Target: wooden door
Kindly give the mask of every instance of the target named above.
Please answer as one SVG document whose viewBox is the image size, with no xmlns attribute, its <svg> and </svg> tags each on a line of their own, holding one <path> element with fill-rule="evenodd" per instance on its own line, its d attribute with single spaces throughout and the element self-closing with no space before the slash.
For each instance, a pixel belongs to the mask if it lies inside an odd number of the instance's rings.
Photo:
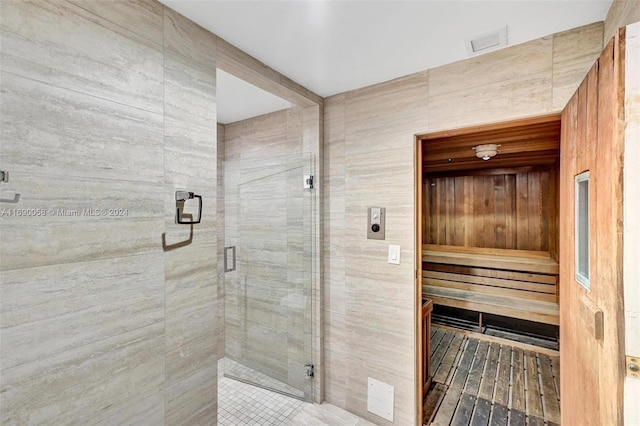
<svg viewBox="0 0 640 426">
<path fill-rule="evenodd" d="M 624 28 L 612 39 L 562 113 L 560 189 L 560 300 L 561 417 L 563 425 L 621 425 L 623 421 L 622 403 L 623 399 L 624 352 L 623 345 L 622 222 L 623 170 Z M 588 190 L 582 185 L 582 196 L 588 193 L 588 208 L 588 224 L 582 233 L 576 230 L 576 176 L 589 171 Z M 589 290 L 579 283 L 576 277 L 576 258 L 583 250 L 576 247 L 576 233 L 583 241 L 588 234 L 588 250 L 579 263 L 578 271 L 587 272 L 588 282 L 582 277 Z"/>
</svg>

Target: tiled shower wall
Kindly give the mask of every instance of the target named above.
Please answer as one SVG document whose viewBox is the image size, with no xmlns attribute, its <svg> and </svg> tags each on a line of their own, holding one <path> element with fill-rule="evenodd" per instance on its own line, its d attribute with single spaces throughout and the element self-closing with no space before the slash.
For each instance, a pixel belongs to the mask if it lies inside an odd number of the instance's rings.
<svg viewBox="0 0 640 426">
<path fill-rule="evenodd" d="M 602 50 L 603 23 L 595 23 L 474 58 L 417 73 L 399 79 L 333 96 L 325 100 L 324 167 L 324 234 L 325 396 L 327 401 L 381 425 L 391 423 L 367 412 L 367 376 L 395 386 L 395 424 L 413 424 L 416 414 L 414 343 L 415 339 L 414 236 L 414 134 L 495 122 L 561 111 Z M 368 206 L 386 207 L 386 241 L 366 240 L 366 210 Z M 390 243 L 400 245 L 402 265 L 387 264 L 387 247 Z"/>
<path fill-rule="evenodd" d="M 311 361 L 311 320 L 310 233 L 309 193 L 302 190 L 303 116 L 303 108 L 289 109 L 234 123 L 225 126 L 225 245 L 237 246 L 237 270 L 225 274 L 225 330 L 226 356 L 284 383 L 304 391 L 310 384 L 304 375 L 304 364 Z"/>
<path fill-rule="evenodd" d="M 0 204 L 0 209 L 33 209 L 30 216 L 5 210 L 0 221 L 0 404 L 0 424 L 214 424 L 216 420 L 217 360 L 221 353 L 218 289 L 216 275 L 217 257 L 215 37 L 155 1 L 23 1 L 1 2 L 1 130 L 0 165 L 11 173 L 11 182 L 0 187 L 2 198 L 10 198 L 14 191 L 22 194 L 19 204 Z M 191 244 L 165 252 L 163 242 L 170 247 L 190 238 L 189 226 L 174 224 L 175 207 L 174 192 L 178 187 L 204 195 L 203 222 L 195 227 Z"/>
</svg>

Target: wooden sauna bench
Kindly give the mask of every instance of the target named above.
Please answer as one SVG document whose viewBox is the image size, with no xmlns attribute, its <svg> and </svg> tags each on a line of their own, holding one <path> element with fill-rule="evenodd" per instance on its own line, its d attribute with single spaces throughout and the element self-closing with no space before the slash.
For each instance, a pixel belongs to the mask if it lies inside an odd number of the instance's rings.
<svg viewBox="0 0 640 426">
<path fill-rule="evenodd" d="M 549 253 L 533 251 L 430 245 L 424 245 L 422 252 L 422 274 L 423 296 L 433 300 L 434 304 L 499 315 L 555 325 L 559 325 L 558 286 L 559 263 L 549 257 Z"/>
</svg>

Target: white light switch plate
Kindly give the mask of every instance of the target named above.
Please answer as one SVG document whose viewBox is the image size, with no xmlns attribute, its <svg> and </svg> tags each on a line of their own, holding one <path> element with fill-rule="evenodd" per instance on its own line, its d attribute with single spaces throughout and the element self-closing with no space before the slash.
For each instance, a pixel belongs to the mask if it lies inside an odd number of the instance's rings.
<svg viewBox="0 0 640 426">
<path fill-rule="evenodd" d="M 388 254 L 388 263 L 391 264 L 400 264 L 400 256 L 401 250 L 400 246 L 396 245 L 389 245 Z"/>
<path fill-rule="evenodd" d="M 394 387 L 388 384 L 369 377 L 368 380 L 368 390 L 367 407 L 368 411 L 393 423 L 394 407 Z"/>
</svg>

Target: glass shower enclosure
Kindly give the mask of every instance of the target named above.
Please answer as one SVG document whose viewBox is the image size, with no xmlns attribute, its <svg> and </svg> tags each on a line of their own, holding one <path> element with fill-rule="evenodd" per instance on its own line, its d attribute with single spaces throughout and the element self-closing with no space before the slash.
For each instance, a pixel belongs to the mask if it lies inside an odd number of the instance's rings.
<svg viewBox="0 0 640 426">
<path fill-rule="evenodd" d="M 235 247 L 236 262 L 228 258 L 234 251 L 225 249 L 227 269 L 236 269 L 225 273 L 225 345 L 224 376 L 233 378 L 308 401 L 312 401 L 312 301 L 311 297 L 312 271 L 312 196 L 306 180 L 312 172 L 312 156 L 295 155 L 268 157 L 250 160 L 239 160 L 226 165 L 225 180 L 225 237 L 227 246 Z"/>
</svg>

